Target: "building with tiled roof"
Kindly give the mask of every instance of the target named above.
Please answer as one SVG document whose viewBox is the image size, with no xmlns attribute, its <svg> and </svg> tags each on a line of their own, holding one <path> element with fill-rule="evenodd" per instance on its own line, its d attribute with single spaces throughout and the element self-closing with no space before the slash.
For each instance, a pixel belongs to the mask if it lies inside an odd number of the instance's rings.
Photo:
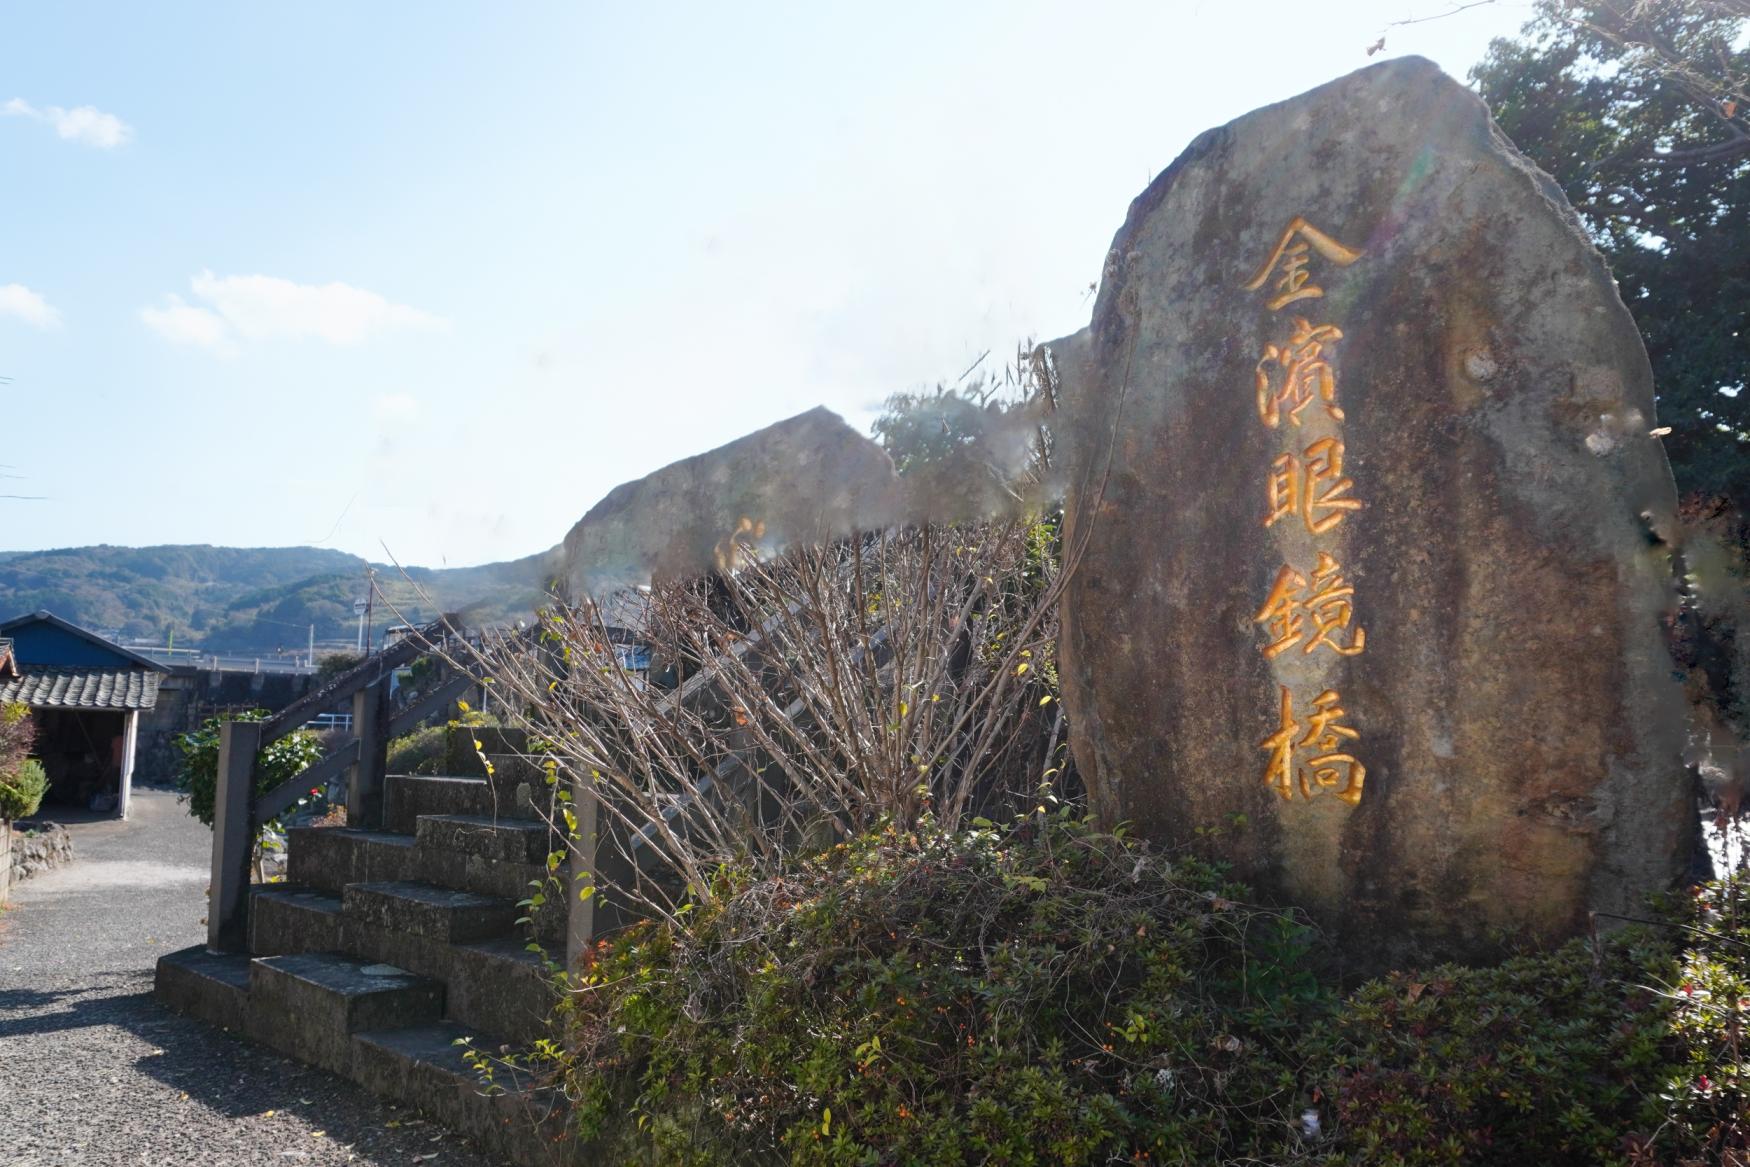
<svg viewBox="0 0 1750 1167">
<path fill-rule="evenodd" d="M 37 731 L 33 754 L 41 761 L 50 781 L 49 802 L 127 815 L 141 715 L 155 707 L 161 679 L 168 671 L 157 663 L 43 610 L 0 624 L 0 704 L 19 702 L 31 707 Z"/>
</svg>

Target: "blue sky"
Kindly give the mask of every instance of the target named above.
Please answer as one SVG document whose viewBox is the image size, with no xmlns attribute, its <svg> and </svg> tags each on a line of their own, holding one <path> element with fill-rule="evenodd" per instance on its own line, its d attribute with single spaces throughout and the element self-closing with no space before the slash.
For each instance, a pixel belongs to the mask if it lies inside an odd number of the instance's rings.
<svg viewBox="0 0 1750 1167">
<path fill-rule="evenodd" d="M 0 550 L 110 543 L 313 544 L 435 567 L 513 558 L 549 547 L 614 484 L 821 403 L 864 427 L 886 394 L 955 377 L 980 354 L 1084 325 L 1104 252 L 1131 198 L 1201 130 L 1359 67 L 1382 32 L 1388 56 L 1420 52 L 1461 78 L 1489 41 L 1523 24 L 1529 4 L 1500 2 L 1425 23 L 1391 27 L 1453 6 L 1412 0 L 1299 3 L 617 4 L 590 3 L 0 4 L 0 378 L 1 492 L 46 498 L 0 501 Z"/>
</svg>

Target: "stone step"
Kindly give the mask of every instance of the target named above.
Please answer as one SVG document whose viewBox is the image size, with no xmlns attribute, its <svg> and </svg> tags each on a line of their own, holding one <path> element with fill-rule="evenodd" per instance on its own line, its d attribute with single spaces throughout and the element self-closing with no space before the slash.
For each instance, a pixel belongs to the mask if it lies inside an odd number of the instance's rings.
<svg viewBox="0 0 1750 1167">
<path fill-rule="evenodd" d="M 212 953 L 199 945 L 159 958 L 155 992 L 161 1004 L 269 1045 L 293 1057 L 344 1076 L 379 1095 L 412 1106 L 520 1167 L 550 1167 L 563 1160 L 566 1128 L 563 1100 L 551 1089 L 535 1084 L 526 1071 L 496 1064 L 490 1091 L 464 1055 L 469 1048 L 498 1059 L 544 1035 L 538 1024 L 523 1026 L 527 1032 L 508 1039 L 499 1031 L 431 1017 L 440 999 L 450 995 L 428 978 L 359 957 L 323 952 L 259 957 Z M 518 952 L 516 959 L 492 951 L 506 941 L 460 946 L 456 951 L 473 950 L 470 959 L 502 962 L 490 975 L 478 975 L 475 989 L 501 998 L 514 995 L 503 971 L 512 964 L 531 965 L 534 959 Z"/>
<path fill-rule="evenodd" d="M 546 1022 L 557 1000 L 543 953 L 529 950 L 528 943 L 508 937 L 452 946 L 447 958 L 447 982 L 453 995 L 445 1013 L 448 1019 L 473 1025 L 516 1042 L 530 1042 L 547 1034 Z M 556 959 L 564 959 L 561 946 Z"/>
<path fill-rule="evenodd" d="M 565 1136 L 565 1114 L 554 1091 L 533 1089 L 522 1074 L 495 1069 L 492 1094 L 488 1094 L 477 1071 L 469 1064 L 465 1052 L 470 1049 L 497 1056 L 499 1044 L 476 1031 L 449 1022 L 439 1023 L 358 1033 L 354 1038 L 354 1080 L 377 1094 L 417 1108 L 467 1136 L 484 1149 L 520 1164 L 548 1164 L 555 1161 L 557 1145 Z"/>
<path fill-rule="evenodd" d="M 352 1034 L 362 1031 L 400 1028 L 437 1020 L 443 1015 L 443 985 L 395 966 L 334 952 L 309 952 L 256 957 L 249 966 L 249 1035 L 301 1061 L 351 1077 L 353 1051 Z"/>
<path fill-rule="evenodd" d="M 420 836 L 338 828 L 297 828 L 288 834 L 287 881 L 294 884 L 338 893 L 351 883 L 417 882 L 516 901 L 530 897 L 531 882 L 545 879 L 545 824 L 521 820 L 492 820 L 483 816 L 426 816 L 451 825 L 423 830 Z M 493 857 L 493 853 L 522 856 L 538 851 L 536 859 L 513 861 Z M 475 850 L 451 850 L 451 841 Z"/>
<path fill-rule="evenodd" d="M 456 944 L 349 916 L 340 895 L 280 885 L 257 890 L 251 902 L 251 947 L 259 955 L 326 950 L 343 951 L 406 969 L 445 984 L 445 1018 L 517 1041 L 531 1041 L 543 1034 L 543 1022 L 554 1001 L 542 954 L 528 951 L 525 939 L 515 934 Z"/>
<path fill-rule="evenodd" d="M 460 943 L 511 934 L 520 913 L 514 900 L 459 890 L 416 881 L 349 884 L 342 893 L 343 909 L 349 918 L 384 928 L 450 943 Z"/>
<path fill-rule="evenodd" d="M 535 890 L 547 890 L 547 869 L 543 863 L 510 863 L 470 854 L 426 850 L 420 872 L 421 881 L 436 886 L 456 889 L 515 902 L 529 898 Z M 537 921 L 545 935 L 549 921 L 542 918 Z"/>
<path fill-rule="evenodd" d="M 341 827 L 298 827 L 287 831 L 287 882 L 337 892 L 350 883 L 398 881 L 421 878 L 415 835 Z"/>
<path fill-rule="evenodd" d="M 540 772 L 539 759 L 528 752 L 528 736 L 526 732 L 509 728 L 451 726 L 448 731 L 442 764 L 447 773 L 462 776 L 485 777 L 487 763 L 496 771 L 516 773 L 506 775 L 517 781 L 538 779 Z"/>
<path fill-rule="evenodd" d="M 421 848 L 429 852 L 448 852 L 479 857 L 499 862 L 528 865 L 542 865 L 559 842 L 547 823 L 537 820 L 510 819 L 476 815 L 420 815 L 416 825 L 416 837 Z"/>
<path fill-rule="evenodd" d="M 357 951 L 350 938 L 340 893 L 301 885 L 275 884 L 252 888 L 249 910 L 249 945 L 251 953 L 258 956 L 319 951 Z"/>
<path fill-rule="evenodd" d="M 173 1009 L 237 1033 L 246 1033 L 251 959 L 248 955 L 212 953 L 202 944 L 161 956 L 155 968 L 155 996 L 160 1002 Z"/>
<path fill-rule="evenodd" d="M 454 776 L 388 775 L 385 780 L 384 825 L 390 831 L 414 835 L 418 818 L 423 815 L 460 815 L 532 819 L 537 818 L 527 800 L 517 798 L 515 788 L 498 784 L 497 796 L 483 776 Z"/>
<path fill-rule="evenodd" d="M 543 755 L 528 753 L 528 735 L 522 731 L 501 728 L 451 726 L 447 734 L 445 751 L 441 763 L 444 774 L 459 778 L 489 779 L 497 798 L 497 806 L 463 813 L 496 814 L 500 817 L 537 818 L 530 806 L 545 803 L 546 775 Z"/>
</svg>

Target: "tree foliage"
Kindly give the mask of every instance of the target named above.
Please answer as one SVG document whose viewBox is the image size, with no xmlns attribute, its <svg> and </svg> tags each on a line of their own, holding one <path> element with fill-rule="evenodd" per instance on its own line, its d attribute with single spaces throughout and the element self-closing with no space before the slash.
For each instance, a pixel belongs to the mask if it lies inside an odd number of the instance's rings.
<svg viewBox="0 0 1750 1167">
<path fill-rule="evenodd" d="M 256 655 L 283 650 L 303 651 L 313 624 L 318 641 L 353 640 L 358 625 L 353 603 L 363 590 L 367 561 L 354 556 L 318 548 L 246 549 L 200 545 L 132 548 L 105 546 L 0 554 L 0 618 L 43 609 L 78 624 L 128 638 L 173 639 L 178 648 L 194 644 L 212 652 Z M 373 635 L 402 620 L 421 622 L 435 614 L 433 609 L 471 605 L 471 620 L 531 613 L 539 601 L 545 561 L 542 555 L 515 561 L 452 569 L 379 567 Z"/>
<path fill-rule="evenodd" d="M 40 765 L 27 758 L 35 739 L 35 727 L 28 707 L 19 703 L 0 704 L 0 820 L 19 819 L 35 813 L 47 788 L 46 776 Z"/>
<path fill-rule="evenodd" d="M 967 522 L 1050 508 L 1058 493 L 1053 477 L 1054 441 L 1050 423 L 1056 404 L 1056 386 L 1041 352 L 1024 344 L 998 376 L 964 378 L 956 385 L 891 394 L 872 426 L 873 436 L 892 458 L 907 490 L 913 517 L 932 521 Z"/>
<path fill-rule="evenodd" d="M 29 754 L 35 738 L 35 726 L 28 707 L 20 703 L 8 703 L 0 706 L 0 780 L 13 775 Z"/>
<path fill-rule="evenodd" d="M 1673 427 L 1667 443 L 1681 494 L 1728 499 L 1741 513 L 1750 507 L 1750 273 L 1750 0 L 1542 0 L 1519 40 L 1497 40 L 1471 75 L 1508 136 L 1559 183 L 1609 262 L 1648 347 L 1659 398 L 1660 424 Z"/>
<path fill-rule="evenodd" d="M 1024 403 L 995 395 L 982 385 L 965 388 L 938 387 L 934 390 L 892 394 L 872 427 L 876 438 L 893 459 L 897 470 L 929 516 L 963 522 L 1005 512 L 1013 506 L 1011 482 L 1026 463 L 1031 432 Z"/>
<path fill-rule="evenodd" d="M 176 742 L 185 762 L 178 780 L 188 799 L 190 813 L 210 827 L 213 822 L 217 787 L 220 728 L 225 718 L 207 718 L 198 730 L 181 735 Z M 321 759 L 322 750 L 314 734 L 299 730 L 268 744 L 261 749 L 256 758 L 256 793 L 262 794 L 272 790 Z M 252 722 L 265 721 L 272 715 L 265 709 L 241 712 L 229 720 Z"/>
</svg>

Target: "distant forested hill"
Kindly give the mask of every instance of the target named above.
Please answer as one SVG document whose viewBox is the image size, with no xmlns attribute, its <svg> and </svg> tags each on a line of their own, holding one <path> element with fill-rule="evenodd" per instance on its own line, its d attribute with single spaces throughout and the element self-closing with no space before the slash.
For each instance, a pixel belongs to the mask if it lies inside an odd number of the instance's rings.
<svg viewBox="0 0 1750 1167">
<path fill-rule="evenodd" d="M 358 629 L 352 602 L 364 594 L 367 560 L 340 552 L 306 547 L 251 549 L 199 545 L 128 548 L 107 545 L 36 552 L 0 552 L 0 621 L 43 608 L 81 625 L 130 639 L 142 638 L 232 653 L 265 653 L 304 646 L 314 623 L 316 640 L 352 639 Z M 456 569 L 396 568 L 377 564 L 379 597 L 372 619 L 377 630 L 397 621 L 396 610 L 413 622 L 465 607 L 476 622 L 512 618 L 533 611 L 542 592 L 544 555 L 511 562 Z"/>
</svg>

